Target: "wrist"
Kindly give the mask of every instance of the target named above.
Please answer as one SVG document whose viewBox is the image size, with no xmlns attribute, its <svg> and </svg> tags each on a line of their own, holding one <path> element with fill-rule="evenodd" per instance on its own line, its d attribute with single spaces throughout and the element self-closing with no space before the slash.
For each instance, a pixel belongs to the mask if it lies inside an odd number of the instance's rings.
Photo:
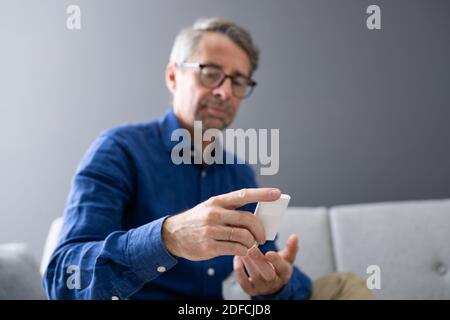
<svg viewBox="0 0 450 320">
<path fill-rule="evenodd" d="M 177 253 L 177 242 L 175 238 L 175 234 L 173 230 L 173 221 L 175 218 L 175 216 L 171 216 L 166 219 L 163 223 L 162 228 L 162 240 L 164 245 L 168 252 L 174 256 L 179 256 Z"/>
</svg>

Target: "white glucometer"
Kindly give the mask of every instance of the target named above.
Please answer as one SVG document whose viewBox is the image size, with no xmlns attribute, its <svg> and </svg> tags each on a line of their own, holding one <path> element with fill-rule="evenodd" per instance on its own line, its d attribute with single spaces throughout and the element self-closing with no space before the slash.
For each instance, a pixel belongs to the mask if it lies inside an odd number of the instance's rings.
<svg viewBox="0 0 450 320">
<path fill-rule="evenodd" d="M 282 194 L 278 200 L 269 202 L 258 202 L 256 209 L 254 214 L 261 220 L 264 226 L 266 234 L 266 240 L 275 240 L 280 225 L 283 217 L 283 215 L 288 206 L 290 200 L 290 196 L 286 194 Z"/>
</svg>

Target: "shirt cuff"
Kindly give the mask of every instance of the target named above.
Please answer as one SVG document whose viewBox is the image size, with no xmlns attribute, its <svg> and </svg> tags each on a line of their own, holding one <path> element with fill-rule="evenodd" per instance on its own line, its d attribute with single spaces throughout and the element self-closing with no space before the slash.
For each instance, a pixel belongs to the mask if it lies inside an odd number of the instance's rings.
<svg viewBox="0 0 450 320">
<path fill-rule="evenodd" d="M 135 229 L 129 231 L 128 248 L 129 258 L 137 277 L 143 281 L 147 282 L 152 280 L 175 266 L 179 261 L 169 253 L 164 244 L 162 238 L 162 226 L 164 222 L 169 216 L 164 217 L 156 220 Z"/>
<path fill-rule="evenodd" d="M 290 281 L 285 285 L 277 292 L 273 294 L 267 295 L 260 295 L 252 297 L 252 300 L 289 300 L 292 294 L 292 290 L 291 281 Z"/>
</svg>

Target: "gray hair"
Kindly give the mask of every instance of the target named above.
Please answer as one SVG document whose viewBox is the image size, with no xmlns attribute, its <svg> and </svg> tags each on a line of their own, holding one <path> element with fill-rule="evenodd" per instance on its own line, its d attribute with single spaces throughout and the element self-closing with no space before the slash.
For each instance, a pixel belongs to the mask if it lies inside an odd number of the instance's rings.
<svg viewBox="0 0 450 320">
<path fill-rule="evenodd" d="M 259 50 L 254 44 L 249 32 L 240 26 L 233 22 L 222 18 L 201 18 L 195 22 L 192 26 L 181 30 L 176 37 L 170 56 L 170 62 L 180 65 L 185 62 L 197 51 L 200 40 L 203 34 L 207 32 L 216 32 L 225 35 L 237 45 L 244 50 L 249 58 L 251 65 L 251 69 L 250 76 L 257 69 L 259 61 Z"/>
</svg>

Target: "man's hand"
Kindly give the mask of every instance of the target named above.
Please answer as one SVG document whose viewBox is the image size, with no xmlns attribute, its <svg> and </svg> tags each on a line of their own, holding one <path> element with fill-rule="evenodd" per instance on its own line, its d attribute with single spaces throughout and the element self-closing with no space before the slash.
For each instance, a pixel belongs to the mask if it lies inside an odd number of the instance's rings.
<svg viewBox="0 0 450 320">
<path fill-rule="evenodd" d="M 273 294 L 279 291 L 290 280 L 293 270 L 293 265 L 298 249 L 298 236 L 294 234 L 289 237 L 285 250 L 279 252 L 269 251 L 264 255 L 258 248 L 254 247 L 248 250 L 248 254 L 244 257 L 234 256 L 234 270 L 238 281 L 244 291 L 251 296 Z"/>
<path fill-rule="evenodd" d="M 191 260 L 205 260 L 224 255 L 244 256 L 251 247 L 257 242 L 261 244 L 265 243 L 265 231 L 261 221 L 250 212 L 234 210 L 244 205 L 261 201 L 274 201 L 280 198 L 281 194 L 280 190 L 275 188 L 255 188 L 253 189 L 244 189 L 213 197 L 191 209 L 180 214 L 167 218 L 162 226 L 162 239 L 168 251 L 176 256 Z"/>
</svg>

